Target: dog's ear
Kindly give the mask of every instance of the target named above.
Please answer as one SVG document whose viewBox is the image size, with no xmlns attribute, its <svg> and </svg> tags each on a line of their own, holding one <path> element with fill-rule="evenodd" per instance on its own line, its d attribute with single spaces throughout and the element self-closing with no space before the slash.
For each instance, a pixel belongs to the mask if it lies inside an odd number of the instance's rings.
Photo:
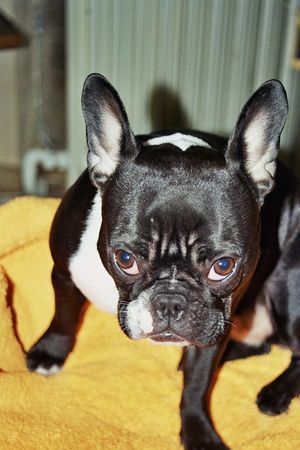
<svg viewBox="0 0 300 450">
<path fill-rule="evenodd" d="M 126 112 L 117 92 L 103 76 L 95 73 L 88 76 L 84 83 L 82 95 L 82 106 L 83 114 L 85 119 L 88 148 L 88 168 L 91 180 L 96 187 L 103 185 L 116 170 L 122 158 L 133 158 L 137 153 L 137 147 L 135 139 L 130 127 Z"/>
<path fill-rule="evenodd" d="M 233 132 L 229 140 L 225 155 L 227 162 L 236 165 L 250 178 L 252 183 L 256 188 L 259 204 L 262 205 L 265 197 L 272 189 L 274 184 L 274 178 L 276 167 L 276 160 L 279 146 L 280 136 L 286 120 L 288 109 L 287 95 L 283 86 L 278 80 L 271 80 L 264 83 L 250 98 L 243 108 Z"/>
</svg>

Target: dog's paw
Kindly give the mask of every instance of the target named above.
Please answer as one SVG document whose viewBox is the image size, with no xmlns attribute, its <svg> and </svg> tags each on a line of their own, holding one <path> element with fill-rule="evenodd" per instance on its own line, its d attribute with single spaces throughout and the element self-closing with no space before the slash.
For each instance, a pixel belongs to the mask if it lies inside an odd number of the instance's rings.
<svg viewBox="0 0 300 450">
<path fill-rule="evenodd" d="M 203 442 L 204 443 L 199 442 L 201 443 L 192 443 L 185 445 L 184 444 L 184 449 L 187 450 L 229 450 L 228 447 L 221 443 Z"/>
<path fill-rule="evenodd" d="M 217 442 L 208 440 L 202 441 L 201 439 L 193 440 L 195 439 L 189 440 L 189 438 L 187 442 L 182 442 L 183 445 L 185 450 L 229 450 L 229 449 L 226 445 L 221 442 Z"/>
<path fill-rule="evenodd" d="M 274 416 L 281 414 L 287 411 L 291 402 L 293 396 L 288 390 L 287 386 L 280 386 L 275 383 L 271 383 L 263 388 L 258 394 L 256 403 L 260 411 L 265 414 Z"/>
<path fill-rule="evenodd" d="M 46 376 L 52 375 L 57 373 L 61 370 L 66 358 L 70 351 L 72 346 L 70 337 L 48 332 L 31 348 L 27 355 L 27 367 L 30 371 L 39 373 Z"/>
<path fill-rule="evenodd" d="M 33 349 L 27 353 L 27 368 L 32 372 L 36 372 L 42 375 L 48 376 L 59 372 L 62 368 L 64 362 L 60 359 L 41 351 Z"/>
<path fill-rule="evenodd" d="M 228 447 L 224 444 L 216 433 L 211 427 L 203 427 L 201 423 L 193 418 L 185 418 L 180 434 L 181 442 L 185 450 L 228 450 Z"/>
</svg>

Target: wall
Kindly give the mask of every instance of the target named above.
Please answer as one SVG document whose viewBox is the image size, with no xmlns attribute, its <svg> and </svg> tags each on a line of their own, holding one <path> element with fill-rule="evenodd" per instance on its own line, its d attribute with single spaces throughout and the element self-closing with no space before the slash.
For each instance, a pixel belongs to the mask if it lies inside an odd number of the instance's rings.
<svg viewBox="0 0 300 450">
<path fill-rule="evenodd" d="M 14 167 L 18 165 L 20 160 L 19 120 L 18 113 L 18 88 L 17 65 L 17 49 L 12 49 L 10 50 L 0 50 L 0 91 L 1 95 L 0 108 L 0 165 L 7 167 Z M 8 15 L 13 13 L 13 2 L 10 0 L 2 0 L 1 7 Z"/>
<path fill-rule="evenodd" d="M 94 71 L 104 74 L 118 90 L 127 110 L 133 129 L 136 133 L 144 133 L 156 128 L 180 125 L 223 134 L 230 133 L 242 105 L 259 84 L 270 78 L 282 79 L 290 94 L 292 111 L 283 138 L 283 147 L 288 157 L 297 144 L 295 133 L 300 117 L 298 104 L 299 76 L 291 68 L 291 54 L 293 46 L 295 11 L 298 0 L 150 0 L 85 0 L 69 0 L 68 5 L 68 140 L 68 144 L 71 154 L 69 181 L 73 181 L 85 166 L 85 139 L 84 126 L 80 108 L 80 97 L 83 81 L 87 74 Z"/>
<path fill-rule="evenodd" d="M 65 148 L 65 56 L 64 33 L 64 0 L 6 0 L 2 0 L 1 9 L 11 20 L 15 22 L 27 37 L 27 45 L 11 50 L 0 50 L 0 93 L 1 97 L 0 108 L 0 191 L 20 189 L 20 170 L 22 158 L 27 151 L 34 147 L 49 149 Z"/>
</svg>

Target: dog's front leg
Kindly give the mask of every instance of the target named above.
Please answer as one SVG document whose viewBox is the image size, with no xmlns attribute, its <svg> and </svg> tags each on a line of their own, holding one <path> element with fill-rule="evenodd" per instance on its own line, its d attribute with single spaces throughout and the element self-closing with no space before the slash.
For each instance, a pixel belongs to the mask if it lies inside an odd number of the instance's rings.
<svg viewBox="0 0 300 450">
<path fill-rule="evenodd" d="M 188 348 L 184 351 L 180 366 L 184 374 L 184 385 L 182 398 L 180 407 L 181 413 L 181 439 L 184 446 L 185 450 L 205 450 L 222 449 L 224 450 L 228 448 L 222 441 L 215 430 L 210 417 L 209 407 L 210 393 L 214 378 L 214 374 L 220 359 L 224 345 L 224 343 L 203 349 L 192 346 Z"/>
<path fill-rule="evenodd" d="M 257 400 L 257 404 L 261 412 L 274 416 L 287 411 L 292 400 L 300 395 L 300 356 L 298 351 L 297 353 L 293 354 L 291 361 L 287 369 L 272 382 L 263 388 L 258 395 Z"/>
<path fill-rule="evenodd" d="M 86 304 L 86 300 L 82 293 L 78 290 L 72 281 L 68 273 L 61 272 L 55 265 L 52 274 L 52 281 L 55 294 L 55 315 L 48 329 L 29 351 L 27 355 L 27 366 L 30 371 L 35 371 L 45 375 L 50 375 L 55 373 L 61 369 L 68 355 L 74 346 L 76 334 Z"/>
</svg>

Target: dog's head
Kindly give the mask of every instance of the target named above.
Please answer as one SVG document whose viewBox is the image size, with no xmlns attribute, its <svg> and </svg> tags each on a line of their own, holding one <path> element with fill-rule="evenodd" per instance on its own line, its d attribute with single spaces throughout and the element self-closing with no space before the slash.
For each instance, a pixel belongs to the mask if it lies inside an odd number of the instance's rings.
<svg viewBox="0 0 300 450">
<path fill-rule="evenodd" d="M 287 98 L 281 82 L 273 80 L 266 82 L 256 91 L 243 108 L 230 139 L 221 147 L 212 148 L 195 135 L 174 133 L 167 136 L 160 135 L 147 139 L 138 139 L 132 133 L 125 110 L 115 89 L 101 75 L 93 74 L 86 79 L 83 91 L 82 101 L 87 130 L 88 148 L 88 166 L 91 180 L 101 191 L 103 220 L 99 237 L 98 248 L 103 263 L 115 282 L 119 292 L 118 318 L 122 329 L 131 339 L 150 338 L 154 341 L 204 346 L 213 344 L 223 337 L 229 325 L 236 300 L 245 290 L 255 269 L 259 257 L 260 209 L 265 197 L 273 188 L 279 139 L 287 114 Z"/>
</svg>

